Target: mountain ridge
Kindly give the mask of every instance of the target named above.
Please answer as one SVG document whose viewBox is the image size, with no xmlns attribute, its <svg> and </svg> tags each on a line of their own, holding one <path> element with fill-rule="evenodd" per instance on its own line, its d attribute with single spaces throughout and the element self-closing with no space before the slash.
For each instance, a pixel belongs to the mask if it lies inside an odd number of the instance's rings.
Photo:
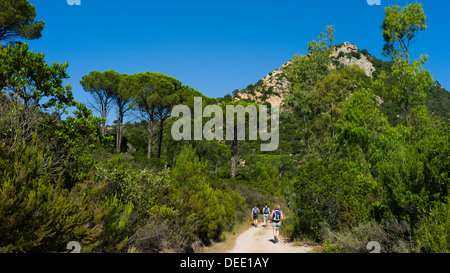
<svg viewBox="0 0 450 273">
<path fill-rule="evenodd" d="M 235 90 L 232 95 L 228 95 L 223 98 L 219 98 L 219 101 L 227 100 L 231 101 L 242 100 L 247 100 L 261 104 L 268 103 L 274 105 L 283 106 L 285 100 L 289 94 L 290 83 L 285 74 L 285 69 L 290 66 L 292 59 L 269 73 L 255 84 L 251 84 L 241 90 Z M 371 78 L 375 78 L 384 70 L 390 70 L 393 61 L 383 61 L 370 54 L 366 49 L 360 50 L 356 45 L 349 42 L 346 42 L 335 46 L 333 53 L 329 56 L 331 57 L 330 69 L 333 70 L 337 68 L 356 64 L 365 71 L 367 76 Z M 450 92 L 445 89 L 437 80 L 429 92 L 427 92 L 426 104 L 432 112 L 446 119 L 450 120 Z M 393 106 L 389 99 L 382 97 L 381 101 L 392 115 L 397 116 Z"/>
</svg>

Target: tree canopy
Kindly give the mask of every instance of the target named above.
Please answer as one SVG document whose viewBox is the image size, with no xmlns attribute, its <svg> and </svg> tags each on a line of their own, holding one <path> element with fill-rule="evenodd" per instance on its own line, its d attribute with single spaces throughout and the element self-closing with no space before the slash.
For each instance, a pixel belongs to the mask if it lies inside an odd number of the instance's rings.
<svg viewBox="0 0 450 273">
<path fill-rule="evenodd" d="M 16 41 L 16 39 L 21 39 L 32 40 L 41 38 L 41 33 L 45 24 L 43 20 L 39 21 L 35 21 L 36 13 L 35 7 L 29 3 L 29 0 L 0 0 L 0 41 Z"/>
<path fill-rule="evenodd" d="M 66 108 L 75 105 L 70 85 L 63 85 L 63 81 L 69 77 L 66 71 L 68 63 L 55 63 L 50 66 L 44 61 L 45 54 L 31 51 L 28 44 L 17 44 L 13 46 L 8 46 L 0 49 L 0 91 L 4 91 L 10 98 L 22 103 L 24 106 L 43 109 L 50 109 L 53 113 L 62 112 L 68 113 Z M 42 102 L 45 97 L 47 100 Z"/>
</svg>

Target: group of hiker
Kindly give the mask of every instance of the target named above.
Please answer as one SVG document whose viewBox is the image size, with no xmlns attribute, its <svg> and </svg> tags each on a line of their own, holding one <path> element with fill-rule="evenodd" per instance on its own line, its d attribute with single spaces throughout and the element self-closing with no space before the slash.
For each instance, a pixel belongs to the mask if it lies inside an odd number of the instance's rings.
<svg viewBox="0 0 450 273">
<path fill-rule="evenodd" d="M 279 231 L 281 227 L 282 222 L 284 218 L 283 214 L 278 204 L 276 204 L 272 212 L 266 203 L 262 211 L 264 223 L 263 226 L 267 226 L 269 220 L 269 216 L 270 216 L 272 224 L 274 238 L 274 242 L 278 244 Z M 259 209 L 257 205 L 252 209 L 253 223 L 253 224 L 256 228 L 258 225 L 258 221 L 259 215 L 261 211 Z"/>
</svg>

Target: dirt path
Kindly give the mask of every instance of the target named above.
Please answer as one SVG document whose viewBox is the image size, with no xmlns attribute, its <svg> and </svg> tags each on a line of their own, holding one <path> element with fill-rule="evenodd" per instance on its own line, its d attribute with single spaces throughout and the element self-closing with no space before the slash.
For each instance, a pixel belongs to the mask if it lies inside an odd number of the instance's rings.
<svg viewBox="0 0 450 273">
<path fill-rule="evenodd" d="M 313 249 L 307 246 L 297 246 L 292 243 L 287 242 L 281 238 L 280 238 L 278 243 L 274 243 L 273 233 L 271 225 L 264 227 L 262 225 L 258 225 L 258 227 L 252 227 L 248 229 L 241 234 L 237 237 L 233 248 L 226 252 L 231 253 L 304 253 L 311 252 Z"/>
</svg>

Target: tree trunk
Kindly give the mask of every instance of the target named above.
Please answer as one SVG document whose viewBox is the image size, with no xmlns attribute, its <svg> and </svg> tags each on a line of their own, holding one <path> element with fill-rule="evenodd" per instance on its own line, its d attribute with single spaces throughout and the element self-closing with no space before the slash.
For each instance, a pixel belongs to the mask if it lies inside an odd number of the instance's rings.
<svg viewBox="0 0 450 273">
<path fill-rule="evenodd" d="M 308 151 L 312 149 L 311 148 L 309 138 L 309 130 L 306 118 L 306 115 L 304 115 L 303 118 L 303 123 L 305 130 L 305 135 L 306 143 L 308 150 Z"/>
<path fill-rule="evenodd" d="M 331 103 L 330 116 L 331 122 L 332 132 L 332 136 L 334 139 L 335 132 L 335 128 L 333 120 L 333 103 Z"/>
<path fill-rule="evenodd" d="M 117 126 L 117 130 L 116 128 L 117 133 L 116 146 L 117 153 L 120 153 L 121 151 L 121 146 L 122 130 L 122 123 L 119 119 Z"/>
<path fill-rule="evenodd" d="M 147 156 L 150 160 L 151 156 L 152 139 L 153 133 L 152 135 L 153 129 L 153 120 L 151 120 L 149 124 L 148 131 L 149 135 L 148 142 L 148 152 Z"/>
<path fill-rule="evenodd" d="M 106 124 L 104 123 L 102 123 L 101 127 L 101 131 L 103 138 L 105 136 L 106 130 Z"/>
<path fill-rule="evenodd" d="M 409 113 L 409 102 L 410 90 L 408 86 L 406 90 L 406 94 L 405 111 L 405 120 L 406 126 L 408 129 L 409 125 L 408 119 Z"/>
<path fill-rule="evenodd" d="M 405 122 L 407 129 L 409 127 L 408 116 L 408 112 L 409 111 L 405 110 Z"/>
<path fill-rule="evenodd" d="M 102 137 L 104 137 L 106 132 L 106 105 L 107 107 L 106 102 L 103 106 L 102 104 L 102 108 L 101 112 L 102 110 L 101 117 L 104 118 L 105 118 L 105 122 L 102 123 L 101 131 L 102 135 Z"/>
<path fill-rule="evenodd" d="M 233 138 L 231 153 L 231 175 L 233 179 L 236 175 L 236 170 L 237 152 L 237 148 L 238 150 L 237 143 L 237 136 L 235 136 L 234 140 Z"/>
<path fill-rule="evenodd" d="M 116 126 L 116 152 L 119 153 L 120 153 L 120 149 L 119 145 L 120 146 L 119 142 L 120 136 L 120 125 L 119 123 L 121 122 L 118 122 Z"/>
<path fill-rule="evenodd" d="M 158 158 L 160 158 L 161 154 L 162 142 L 163 134 L 164 122 L 161 121 L 160 124 L 159 132 L 158 147 Z"/>
<path fill-rule="evenodd" d="M 117 145 L 116 143 L 117 152 L 120 153 L 121 151 L 122 136 L 123 128 L 124 113 L 122 109 L 121 111 L 122 108 L 119 109 L 119 114 L 117 126 Z"/>
</svg>

